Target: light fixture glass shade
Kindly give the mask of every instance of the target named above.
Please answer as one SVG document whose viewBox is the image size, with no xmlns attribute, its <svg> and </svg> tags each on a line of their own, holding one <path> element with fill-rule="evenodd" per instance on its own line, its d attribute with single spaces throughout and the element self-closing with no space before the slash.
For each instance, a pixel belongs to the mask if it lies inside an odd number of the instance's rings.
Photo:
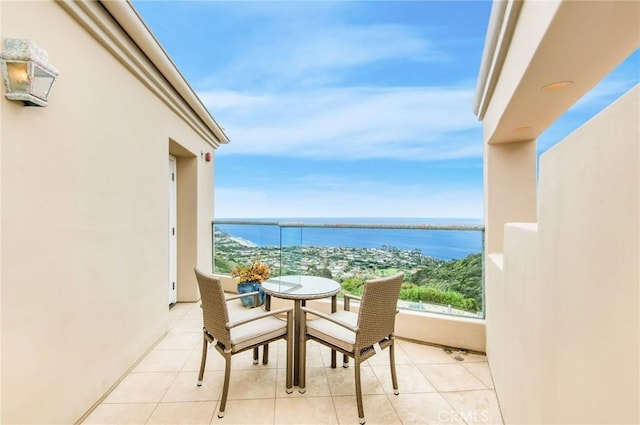
<svg viewBox="0 0 640 425">
<path fill-rule="evenodd" d="M 552 83 L 546 85 L 541 88 L 544 91 L 549 92 L 554 91 L 561 90 L 568 87 L 573 84 L 573 81 L 569 81 L 567 80 L 565 81 L 559 81 Z"/>
<path fill-rule="evenodd" d="M 11 100 L 23 101 L 25 105 L 34 106 L 46 106 L 48 98 L 58 73 L 56 69 L 48 63 L 48 53 L 29 40 L 6 38 L 4 42 L 3 49 L 0 53 L 0 64 L 6 91 L 5 96 Z"/>
</svg>

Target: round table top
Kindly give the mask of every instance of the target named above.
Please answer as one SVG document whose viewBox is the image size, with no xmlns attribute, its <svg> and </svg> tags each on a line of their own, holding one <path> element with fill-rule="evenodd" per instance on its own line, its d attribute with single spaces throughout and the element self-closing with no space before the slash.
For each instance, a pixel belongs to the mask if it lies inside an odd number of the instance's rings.
<svg viewBox="0 0 640 425">
<path fill-rule="evenodd" d="M 331 279 L 317 276 L 290 275 L 271 278 L 262 282 L 262 287 L 265 293 L 275 297 L 286 299 L 316 299 L 328 297 L 335 295 L 341 290 L 341 285 L 337 282 Z"/>
</svg>

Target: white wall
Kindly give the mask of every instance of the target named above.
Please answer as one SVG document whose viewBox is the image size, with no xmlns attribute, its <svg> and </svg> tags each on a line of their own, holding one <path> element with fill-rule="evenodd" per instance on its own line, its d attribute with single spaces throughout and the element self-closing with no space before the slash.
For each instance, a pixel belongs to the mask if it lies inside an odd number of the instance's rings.
<svg viewBox="0 0 640 425">
<path fill-rule="evenodd" d="M 47 108 L 29 108 L 0 97 L 1 116 L 2 254 L 2 423 L 73 423 L 87 411 L 168 328 L 168 156 L 171 150 L 192 167 L 195 193 L 177 195 L 193 199 L 178 206 L 179 219 L 193 224 L 195 230 L 183 236 L 180 257 L 183 280 L 178 282 L 193 300 L 195 284 L 192 269 L 197 262 L 211 255 L 210 240 L 196 234 L 210 223 L 213 199 L 212 164 L 200 159 L 200 151 L 214 150 L 55 2 L 1 2 L 0 35 L 4 37 L 28 38 L 48 51 L 52 63 L 61 70 Z"/>
<path fill-rule="evenodd" d="M 556 393 L 550 408 L 557 413 L 553 418 L 558 422 L 640 423 L 639 406 L 639 306 L 640 216 L 639 203 L 640 87 L 636 86 L 622 98 L 541 157 L 539 221 L 540 231 L 541 284 L 550 286 L 554 305 L 550 312 L 557 344 L 551 352 L 556 364 L 552 383 Z"/>
<path fill-rule="evenodd" d="M 640 423 L 640 348 L 639 304 L 640 292 L 640 218 L 639 201 L 640 87 L 637 86 L 541 157 L 539 185 L 538 224 L 510 224 L 506 226 L 502 269 L 494 264 L 488 267 L 486 276 L 488 307 L 487 351 L 505 423 Z"/>
</svg>

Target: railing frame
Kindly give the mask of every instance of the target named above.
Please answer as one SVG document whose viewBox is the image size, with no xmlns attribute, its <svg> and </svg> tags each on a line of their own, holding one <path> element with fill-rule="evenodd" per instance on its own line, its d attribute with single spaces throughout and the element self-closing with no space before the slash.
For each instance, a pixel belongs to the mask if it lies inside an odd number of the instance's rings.
<svg viewBox="0 0 640 425">
<path fill-rule="evenodd" d="M 371 229 L 408 230 L 433 230 L 456 231 L 477 231 L 481 232 L 482 240 L 482 278 L 482 316 L 478 316 L 478 320 L 486 318 L 485 279 L 485 226 L 480 224 L 395 224 L 373 223 L 315 223 L 268 221 L 238 220 L 212 220 L 212 244 L 214 248 L 212 258 L 212 269 L 215 273 L 215 248 L 214 227 L 217 225 L 243 225 L 266 226 L 278 226 L 281 233 L 283 228 L 318 228 Z M 455 315 L 449 314 L 449 316 L 455 317 Z"/>
</svg>

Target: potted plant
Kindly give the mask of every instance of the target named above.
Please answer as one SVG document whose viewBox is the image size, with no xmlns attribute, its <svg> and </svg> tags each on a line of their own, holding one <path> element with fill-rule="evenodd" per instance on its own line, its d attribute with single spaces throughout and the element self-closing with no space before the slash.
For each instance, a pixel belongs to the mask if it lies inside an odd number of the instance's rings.
<svg viewBox="0 0 640 425">
<path fill-rule="evenodd" d="M 232 277 L 238 278 L 237 290 L 238 294 L 259 291 L 259 295 L 258 306 L 264 304 L 265 299 L 265 295 L 262 290 L 261 283 L 270 277 L 271 273 L 269 266 L 258 259 L 254 259 L 248 265 L 238 265 L 231 273 Z M 256 306 L 254 301 L 254 297 L 243 297 L 241 299 L 243 306 L 252 308 Z"/>
</svg>

